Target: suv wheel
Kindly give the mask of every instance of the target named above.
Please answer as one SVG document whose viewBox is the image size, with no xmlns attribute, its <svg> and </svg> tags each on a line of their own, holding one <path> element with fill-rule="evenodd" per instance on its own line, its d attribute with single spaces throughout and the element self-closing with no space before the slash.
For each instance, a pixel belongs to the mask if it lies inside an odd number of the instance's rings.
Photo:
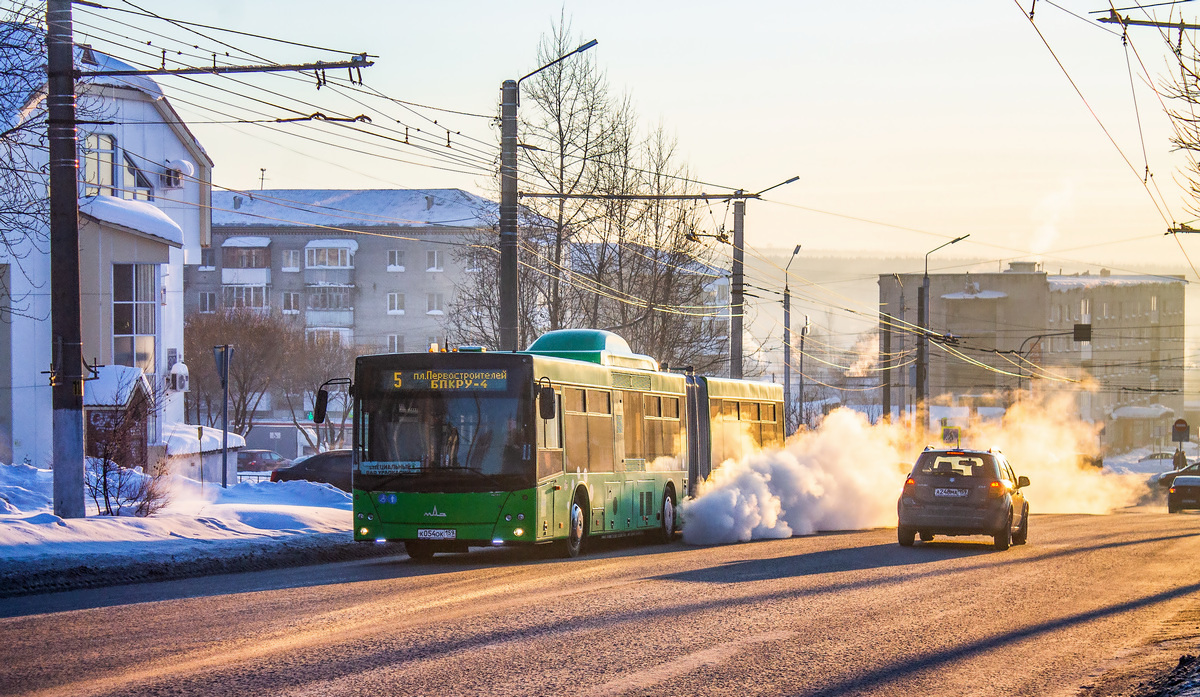
<svg viewBox="0 0 1200 697">
<path fill-rule="evenodd" d="M 1016 533 L 1012 537 L 1012 544 L 1017 545 L 1022 545 L 1026 544 L 1028 536 L 1028 526 L 1029 522 L 1028 515 L 1029 515 L 1028 506 L 1026 506 L 1022 517 L 1022 521 Z"/>
<path fill-rule="evenodd" d="M 898 527 L 898 541 L 900 545 L 908 547 L 913 546 L 915 540 L 916 532 L 913 528 Z"/>
<path fill-rule="evenodd" d="M 1012 542 L 1012 516 L 1011 511 L 1006 521 L 993 537 L 994 541 L 994 548 L 998 551 L 1008 550 Z"/>
<path fill-rule="evenodd" d="M 922 542 L 929 542 L 934 539 L 934 535 L 932 532 L 924 531 L 919 531 L 919 537 Z"/>
</svg>

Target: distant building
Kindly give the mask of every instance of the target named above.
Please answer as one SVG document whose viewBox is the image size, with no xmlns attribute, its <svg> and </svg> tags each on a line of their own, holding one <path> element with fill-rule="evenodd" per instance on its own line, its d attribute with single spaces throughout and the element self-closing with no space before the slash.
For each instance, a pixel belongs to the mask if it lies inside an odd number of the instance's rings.
<svg viewBox="0 0 1200 697">
<path fill-rule="evenodd" d="M 1183 377 L 1185 280 L 1180 276 L 1090 274 L 1049 275 L 1032 262 L 1013 262 L 1007 271 L 991 273 L 930 274 L 929 329 L 933 336 L 929 353 L 929 398 L 957 407 L 992 408 L 1011 405 L 1019 390 L 1065 390 L 1073 392 L 1082 419 L 1105 425 L 1104 442 L 1116 449 L 1146 444 L 1169 435 L 1169 422 L 1184 415 Z M 881 274 L 879 278 L 881 323 L 880 365 L 904 367 L 884 372 L 883 399 L 894 415 L 912 410 L 915 398 L 916 327 L 922 274 Z M 1076 341 L 1076 324 L 1090 332 L 1090 340 Z"/>
<path fill-rule="evenodd" d="M 436 190 L 271 190 L 247 192 L 218 192 L 213 195 L 213 241 L 197 264 L 189 264 L 185 272 L 186 312 L 215 312 L 223 308 L 249 308 L 302 318 L 307 333 L 373 351 L 421 351 L 445 340 L 443 321 L 454 295 L 455 283 L 474 270 L 456 252 L 464 246 L 464 235 L 493 227 L 498 204 L 457 189 Z"/>
</svg>

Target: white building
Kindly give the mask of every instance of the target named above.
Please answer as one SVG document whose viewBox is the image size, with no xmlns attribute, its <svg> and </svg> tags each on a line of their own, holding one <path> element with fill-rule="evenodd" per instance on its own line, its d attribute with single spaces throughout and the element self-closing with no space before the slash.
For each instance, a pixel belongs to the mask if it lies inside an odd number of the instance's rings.
<svg viewBox="0 0 1200 697">
<path fill-rule="evenodd" d="M 102 123 L 79 126 L 80 277 L 83 354 L 87 363 L 141 367 L 156 392 L 163 396 L 158 417 L 151 420 L 147 437 L 151 460 L 164 454 L 163 425 L 183 422 L 183 395 L 168 389 L 165 378 L 183 358 L 183 264 L 199 258 L 201 244 L 208 245 L 211 160 L 163 95 L 158 85 L 148 77 L 87 77 L 77 85 L 82 119 Z M 34 233 L 0 250 L 0 313 L 5 321 L 0 322 L 0 461 L 48 465 L 52 454 L 51 390 L 46 373 L 52 361 L 50 308 L 51 272 L 48 239 Z M 82 71 L 133 70 L 133 66 L 78 45 L 75 62 Z M 1 115 L 9 128 L 21 119 L 35 118 L 45 99 L 44 87 L 23 97 L 20 112 Z M 39 30 L 28 31 L 29 65 L 45 65 Z"/>
</svg>

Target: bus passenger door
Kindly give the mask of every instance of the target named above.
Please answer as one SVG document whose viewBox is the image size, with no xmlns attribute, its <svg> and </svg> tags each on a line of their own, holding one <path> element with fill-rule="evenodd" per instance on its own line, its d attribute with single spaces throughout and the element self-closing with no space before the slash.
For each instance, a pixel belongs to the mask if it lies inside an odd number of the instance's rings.
<svg viewBox="0 0 1200 697">
<path fill-rule="evenodd" d="M 564 508 L 569 504 L 562 502 L 566 495 L 562 491 L 564 460 L 562 425 L 562 397 L 560 392 L 555 392 L 555 413 L 553 419 L 544 419 L 538 414 L 537 453 L 537 474 L 539 482 L 547 477 L 555 477 L 549 481 L 542 481 L 537 490 L 537 539 L 548 539 L 565 530 L 565 523 L 559 510 L 559 503 Z M 559 528 L 560 522 L 564 528 Z"/>
</svg>

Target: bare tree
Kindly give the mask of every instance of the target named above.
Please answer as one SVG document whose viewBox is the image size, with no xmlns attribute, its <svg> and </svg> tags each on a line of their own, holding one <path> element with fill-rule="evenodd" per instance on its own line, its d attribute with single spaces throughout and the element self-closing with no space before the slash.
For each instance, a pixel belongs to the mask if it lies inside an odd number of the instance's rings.
<svg viewBox="0 0 1200 697">
<path fill-rule="evenodd" d="M 714 268 L 695 234 L 699 225 L 693 204 L 682 202 L 621 200 L 611 195 L 691 193 L 685 170 L 675 163 L 675 145 L 661 127 L 644 140 L 638 137 L 637 117 L 629 99 L 613 100 L 603 75 L 586 53 L 551 67 L 527 81 L 519 139 L 530 147 L 521 150 L 522 187 L 589 198 L 526 198 L 519 256 L 521 344 L 525 346 L 544 331 L 572 327 L 611 329 L 627 337 L 634 349 L 671 363 L 711 371 L 725 361 L 728 328 L 718 317 L 726 314 L 710 300 L 715 282 L 724 272 Z M 495 234 L 482 233 L 469 240 L 475 245 L 462 255 L 486 254 L 480 273 L 459 286 L 447 320 L 466 342 L 497 346 Z M 546 64 L 578 46 L 564 18 L 539 45 L 538 61 Z"/>
<path fill-rule="evenodd" d="M 289 318 L 250 309 L 230 309 L 215 313 L 195 313 L 185 319 L 185 355 L 195 357 L 190 366 L 191 399 L 196 410 L 197 422 L 206 419 L 208 425 L 216 426 L 221 414 L 222 392 L 214 361 L 206 360 L 214 346 L 227 344 L 236 347 L 229 371 L 230 416 L 231 430 L 245 436 L 252 430 L 256 413 L 268 395 L 279 382 L 278 376 L 283 372 L 289 344 L 303 340 L 303 329 Z"/>
<path fill-rule="evenodd" d="M 139 374 L 138 378 L 125 378 L 115 388 L 114 401 L 121 402 L 108 408 L 92 408 L 88 410 L 87 436 L 88 454 L 85 487 L 101 515 L 118 516 L 128 512 L 141 516 L 151 515 L 169 503 L 165 461 L 146 462 L 149 423 L 161 412 L 163 392 L 152 387 Z"/>
<path fill-rule="evenodd" d="M 278 392 L 288 409 L 293 423 L 311 447 L 318 451 L 331 448 L 343 447 L 345 427 L 351 416 L 349 397 L 345 391 L 330 392 L 330 413 L 340 413 L 340 420 L 327 419 L 323 425 L 312 424 L 305 416 L 307 401 L 313 398 L 323 383 L 334 378 L 349 377 L 353 374 L 356 352 L 352 346 L 345 346 L 341 342 L 305 336 L 300 332 L 289 336 Z"/>
</svg>

